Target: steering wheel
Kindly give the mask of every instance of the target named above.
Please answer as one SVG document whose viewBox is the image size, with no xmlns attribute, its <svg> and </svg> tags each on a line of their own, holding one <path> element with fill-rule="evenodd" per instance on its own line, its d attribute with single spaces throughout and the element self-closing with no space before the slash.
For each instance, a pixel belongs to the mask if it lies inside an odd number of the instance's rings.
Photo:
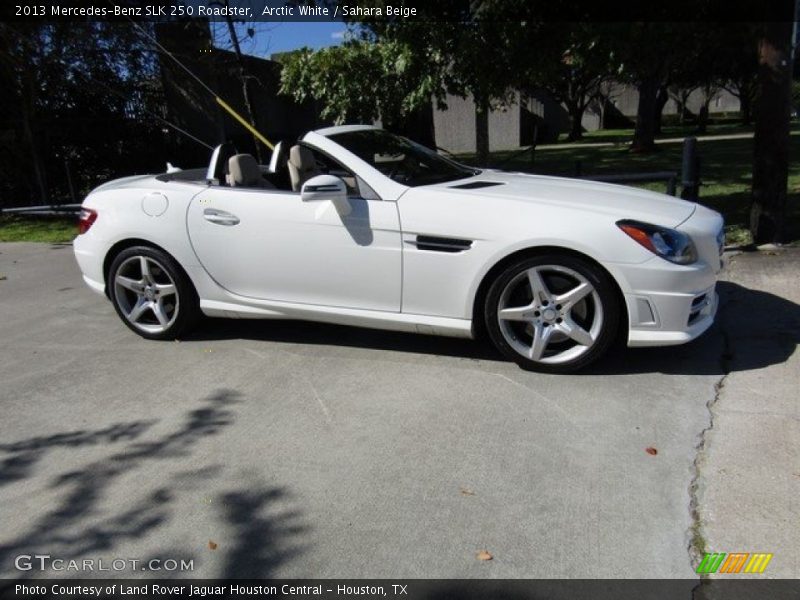
<svg viewBox="0 0 800 600">
<path fill-rule="evenodd" d="M 416 165 L 407 155 L 403 160 L 395 164 L 395 166 L 391 168 L 388 174 L 389 178 L 400 183 L 410 180 L 414 172 L 419 170 Z M 400 175 L 402 171 L 402 177 Z"/>
</svg>

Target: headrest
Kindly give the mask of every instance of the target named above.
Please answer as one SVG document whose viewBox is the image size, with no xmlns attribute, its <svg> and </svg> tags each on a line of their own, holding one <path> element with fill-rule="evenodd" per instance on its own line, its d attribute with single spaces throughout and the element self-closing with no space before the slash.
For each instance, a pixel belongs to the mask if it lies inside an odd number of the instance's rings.
<svg viewBox="0 0 800 600">
<path fill-rule="evenodd" d="M 290 149 L 289 158 L 289 162 L 301 173 L 316 170 L 316 162 L 313 154 L 306 146 L 296 145 Z"/>
<path fill-rule="evenodd" d="M 257 186 L 263 180 L 258 163 L 252 155 L 248 154 L 236 154 L 230 158 L 228 162 L 229 178 L 229 184 L 234 187 L 250 187 Z"/>
</svg>

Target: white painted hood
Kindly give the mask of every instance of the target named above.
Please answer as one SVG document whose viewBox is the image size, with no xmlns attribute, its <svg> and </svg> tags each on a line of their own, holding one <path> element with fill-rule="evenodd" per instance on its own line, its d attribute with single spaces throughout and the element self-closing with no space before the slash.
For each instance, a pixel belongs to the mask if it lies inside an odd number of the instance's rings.
<svg viewBox="0 0 800 600">
<path fill-rule="evenodd" d="M 669 227 L 676 227 L 690 217 L 696 209 L 695 204 L 668 195 L 632 187 L 575 179 L 487 170 L 483 170 L 478 176 L 447 183 L 421 187 L 416 190 L 433 189 L 483 198 L 489 203 L 495 200 L 508 200 L 553 207 L 559 207 L 608 215 L 620 219 L 634 219 Z M 489 182 L 502 184 L 472 189 L 458 188 L 473 182 Z"/>
</svg>

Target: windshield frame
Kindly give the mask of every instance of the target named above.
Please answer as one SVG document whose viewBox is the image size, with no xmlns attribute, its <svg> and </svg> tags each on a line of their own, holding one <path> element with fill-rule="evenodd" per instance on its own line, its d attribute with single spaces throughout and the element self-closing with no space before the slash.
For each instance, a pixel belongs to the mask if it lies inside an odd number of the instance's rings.
<svg viewBox="0 0 800 600">
<path fill-rule="evenodd" d="M 459 181 L 473 177 L 481 173 L 480 169 L 467 166 L 460 163 L 408 138 L 377 128 L 365 128 L 353 130 L 337 132 L 326 135 L 328 139 L 355 156 L 385 177 L 396 183 L 409 187 L 419 187 Z M 384 161 L 376 160 L 378 156 L 396 157 L 403 156 L 397 161 L 388 160 Z M 369 137 L 375 141 L 371 147 L 368 143 Z M 421 171 L 432 168 L 436 169 L 426 173 Z"/>
</svg>

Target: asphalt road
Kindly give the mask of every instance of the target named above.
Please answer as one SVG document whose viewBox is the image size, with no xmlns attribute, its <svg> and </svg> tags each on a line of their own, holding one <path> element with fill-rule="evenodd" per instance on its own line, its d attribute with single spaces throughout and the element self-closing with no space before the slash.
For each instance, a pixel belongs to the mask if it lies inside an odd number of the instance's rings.
<svg viewBox="0 0 800 600">
<path fill-rule="evenodd" d="M 294 322 L 208 321 L 190 338 L 177 342 L 149 342 L 137 337 L 120 323 L 109 302 L 84 287 L 69 245 L 0 244 L 0 480 L 0 577 L 85 576 L 89 573 L 16 570 L 18 555 L 46 554 L 66 560 L 160 559 L 193 560 L 194 571 L 166 575 L 204 577 L 474 577 L 507 578 L 619 577 L 693 577 L 689 545 L 694 528 L 692 484 L 703 432 L 710 426 L 716 386 L 730 369 L 746 372 L 781 366 L 791 357 L 798 339 L 732 364 L 724 331 L 717 327 L 695 343 L 677 348 L 622 351 L 584 375 L 554 376 L 526 373 L 475 342 Z M 723 297 L 751 293 L 735 283 L 724 283 Z M 735 328 L 736 314 L 730 313 L 722 326 Z M 492 554 L 491 562 L 475 558 L 482 549 Z M 786 300 L 786 307 L 796 319 L 798 306 Z M 126 568 L 112 576 L 137 575 Z"/>
</svg>

